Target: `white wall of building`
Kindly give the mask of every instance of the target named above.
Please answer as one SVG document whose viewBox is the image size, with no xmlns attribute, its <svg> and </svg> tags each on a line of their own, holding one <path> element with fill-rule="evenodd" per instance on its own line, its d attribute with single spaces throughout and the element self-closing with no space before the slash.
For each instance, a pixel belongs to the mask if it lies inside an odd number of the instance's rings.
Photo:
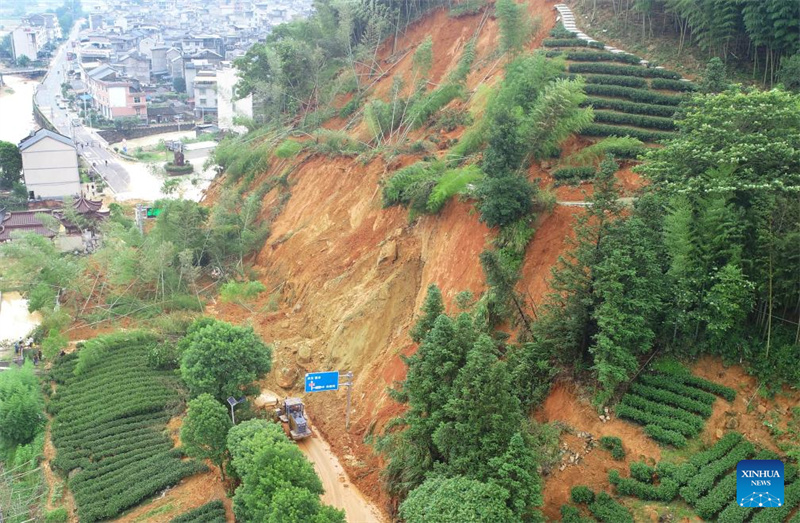
<svg viewBox="0 0 800 523">
<path fill-rule="evenodd" d="M 80 193 L 80 181 L 77 152 L 74 147 L 46 137 L 21 152 L 23 165 L 23 172 L 25 183 L 29 191 L 33 191 L 35 197 L 50 198 L 61 198 L 65 196 L 76 195 Z"/>
<path fill-rule="evenodd" d="M 109 103 L 110 107 L 125 107 L 127 100 L 127 88 L 120 86 L 113 86 L 108 88 L 109 98 Z"/>
</svg>

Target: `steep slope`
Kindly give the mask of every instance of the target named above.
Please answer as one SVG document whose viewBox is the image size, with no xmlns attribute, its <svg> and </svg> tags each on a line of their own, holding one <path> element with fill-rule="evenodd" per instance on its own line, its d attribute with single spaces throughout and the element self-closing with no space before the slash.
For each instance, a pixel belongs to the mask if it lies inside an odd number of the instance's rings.
<svg viewBox="0 0 800 523">
<path fill-rule="evenodd" d="M 256 272 L 269 291 L 249 310 L 237 305 L 219 303 L 211 309 L 220 318 L 235 322 L 251 322 L 260 335 L 276 346 L 274 371 L 264 385 L 288 395 L 302 391 L 302 374 L 313 369 L 351 371 L 355 374 L 350 432 L 344 430 L 344 391 L 306 395 L 305 400 L 317 430 L 323 433 L 353 481 L 385 510 L 392 510 L 380 484 L 380 459 L 372 450 L 369 439 L 403 408 L 388 399 L 387 388 L 405 376 L 405 366 L 400 356 L 412 354 L 416 348 L 407 333 L 431 283 L 441 288 L 448 311 L 456 311 L 455 296 L 465 290 L 478 297 L 486 288 L 478 256 L 495 234 L 480 221 L 472 203 L 450 200 L 439 215 L 421 217 L 410 225 L 405 208 L 381 208 L 381 182 L 387 174 L 420 158 L 402 154 L 389 165 L 380 157 L 364 165 L 351 159 L 308 155 L 299 159 L 289 178 L 291 198 L 273 223 L 269 239 L 255 259 Z M 396 75 L 409 72 L 414 48 L 430 34 L 433 40 L 432 82 L 437 83 L 457 62 L 462 46 L 478 31 L 477 59 L 466 84 L 471 90 L 502 73 L 503 59 L 496 56 L 499 35 L 496 21 L 481 14 L 451 19 L 445 10 L 438 10 L 410 27 L 396 42 L 390 38 L 379 52 L 382 67 L 388 73 L 375 83 L 373 96 L 387 94 Z M 530 294 L 536 303 L 543 298 L 550 269 L 563 249 L 577 209 L 558 206 L 553 213 L 539 217 L 537 234 L 529 246 L 519 288 Z M 554 1 L 535 0 L 528 3 L 530 15 L 540 18 L 540 29 L 530 47 L 536 47 L 555 24 Z M 272 192 L 265 198 L 264 213 L 268 215 L 278 199 Z M 335 118 L 324 125 L 328 128 L 344 128 L 347 122 Z M 366 132 L 362 123 L 349 131 L 354 137 Z M 547 175 L 537 166 L 531 170 L 531 179 Z M 458 138 L 461 128 L 446 137 Z M 267 171 L 256 182 L 275 174 Z M 208 200 L 215 201 L 214 187 Z"/>
</svg>

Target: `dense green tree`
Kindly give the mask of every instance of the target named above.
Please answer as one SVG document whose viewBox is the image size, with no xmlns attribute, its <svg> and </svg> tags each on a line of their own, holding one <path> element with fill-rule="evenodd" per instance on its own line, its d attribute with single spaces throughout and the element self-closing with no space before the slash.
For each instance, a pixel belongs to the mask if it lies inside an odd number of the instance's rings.
<svg viewBox="0 0 800 523">
<path fill-rule="evenodd" d="M 257 336 L 251 327 L 238 327 L 222 321 L 215 321 L 190 332 L 180 341 L 181 361 L 181 376 L 194 397 L 206 392 L 221 402 L 232 396 L 238 397 L 251 384 L 270 370 L 272 361 L 272 349 Z"/>
<path fill-rule="evenodd" d="M 800 52 L 790 57 L 784 58 L 781 62 L 781 66 L 778 75 L 778 79 L 784 86 L 787 89 L 794 92 L 800 92 Z"/>
<path fill-rule="evenodd" d="M 15 183 L 21 181 L 22 165 L 22 160 L 21 155 L 17 146 L 8 142 L 0 141 L 0 188 L 8 189 L 12 188 Z"/>
<path fill-rule="evenodd" d="M 226 457 L 226 438 L 231 425 L 226 408 L 209 394 L 202 394 L 189 402 L 186 416 L 181 427 L 180 437 L 183 448 L 187 455 L 200 459 L 208 459 L 220 468 L 223 481 L 225 477 L 224 464 Z"/>
<path fill-rule="evenodd" d="M 259 448 L 285 441 L 286 436 L 282 426 L 278 423 L 256 418 L 239 423 L 228 431 L 226 446 L 232 460 L 230 470 L 240 477 L 247 473 L 252 462 L 250 458 L 255 452 Z"/>
<path fill-rule="evenodd" d="M 478 478 L 487 478 L 493 469 L 489 465 L 490 458 L 505 453 L 514 430 L 521 428 L 523 419 L 519 401 L 512 390 L 506 363 L 499 360 L 493 341 L 486 334 L 480 335 L 468 353 L 466 363 L 458 374 L 447 402 L 441 406 L 444 418 L 433 433 L 433 441 L 443 458 L 450 475 L 462 475 Z"/>
<path fill-rule="evenodd" d="M 489 462 L 489 468 L 493 471 L 491 475 L 492 482 L 500 486 L 509 493 L 508 503 L 513 512 L 524 521 L 538 518 L 539 514 L 533 509 L 542 505 L 542 482 L 535 470 L 538 462 L 529 443 L 525 439 L 522 434 L 518 432 L 511 437 L 506 452 L 502 455 L 491 458 Z"/>
<path fill-rule="evenodd" d="M 10 369 L 0 374 L 0 442 L 9 445 L 24 445 L 31 442 L 43 425 L 45 420 L 43 412 L 44 403 L 38 381 L 33 371 L 33 365 L 28 361 L 23 367 Z"/>
<path fill-rule="evenodd" d="M 400 518 L 409 523 L 424 523 L 481 522 L 510 523 L 519 520 L 506 506 L 506 500 L 509 495 L 508 491 L 493 483 L 484 483 L 477 480 L 459 476 L 449 478 L 434 476 L 424 482 L 421 486 L 410 493 L 408 497 L 400 506 Z"/>
<path fill-rule="evenodd" d="M 258 422 L 251 422 L 241 429 L 235 428 L 231 430 L 229 445 L 233 457 L 232 465 L 242 480 L 234 495 L 234 511 L 237 518 L 246 521 L 260 521 L 279 523 L 301 520 L 322 523 L 344 523 L 344 512 L 320 504 L 319 497 L 323 492 L 322 485 L 311 464 L 297 447 L 281 432 L 274 430 L 261 431 Z M 296 515 L 301 519 L 292 519 L 292 515 Z"/>
<path fill-rule="evenodd" d="M 592 341 L 597 331 L 594 314 L 598 299 L 594 294 L 596 275 L 594 271 L 613 223 L 620 215 L 619 197 L 614 176 L 618 166 L 613 159 L 607 158 L 603 162 L 597 175 L 593 194 L 586 212 L 579 216 L 575 228 L 576 238 L 570 241 L 572 248 L 566 255 L 560 257 L 551 281 L 552 293 L 542 308 L 543 315 L 534 328 L 538 339 L 550 353 L 566 362 L 577 364 L 586 362 Z"/>
<path fill-rule="evenodd" d="M 514 223 L 531 212 L 533 208 L 533 199 L 536 193 L 536 187 L 522 175 L 514 174 L 509 174 L 499 177 L 487 177 L 478 188 L 477 193 L 480 199 L 478 206 L 481 216 L 481 220 L 490 227 L 500 227 Z"/>
<path fill-rule="evenodd" d="M 410 333 L 413 340 L 417 343 L 421 342 L 433 327 L 436 320 L 440 315 L 444 313 L 444 306 L 441 292 L 435 284 L 430 284 L 428 288 L 425 301 L 422 310 L 422 316 L 418 318 Z"/>
<path fill-rule="evenodd" d="M 173 90 L 178 93 L 186 93 L 186 80 L 182 77 L 174 77 L 173 80 Z"/>
<path fill-rule="evenodd" d="M 659 183 L 674 183 L 689 191 L 716 190 L 722 183 L 732 183 L 736 188 L 751 185 L 750 190 L 771 188 L 780 189 L 800 186 L 800 150 L 797 146 L 800 141 L 800 112 L 795 95 L 777 90 L 766 92 L 726 92 L 716 95 L 697 95 L 688 105 L 685 116 L 679 123 L 680 137 L 665 148 L 651 150 L 640 170 Z M 720 166 L 732 166 L 736 174 L 731 178 L 720 178 L 718 174 Z"/>
<path fill-rule="evenodd" d="M 496 15 L 499 21 L 501 50 L 513 55 L 521 52 L 531 35 L 532 31 L 529 18 L 524 4 L 519 4 L 512 0 L 497 0 L 495 7 Z"/>
<path fill-rule="evenodd" d="M 718 57 L 714 57 L 709 61 L 703 74 L 702 79 L 699 85 L 701 92 L 708 93 L 718 93 L 727 89 L 730 85 L 727 78 L 725 64 Z"/>
</svg>

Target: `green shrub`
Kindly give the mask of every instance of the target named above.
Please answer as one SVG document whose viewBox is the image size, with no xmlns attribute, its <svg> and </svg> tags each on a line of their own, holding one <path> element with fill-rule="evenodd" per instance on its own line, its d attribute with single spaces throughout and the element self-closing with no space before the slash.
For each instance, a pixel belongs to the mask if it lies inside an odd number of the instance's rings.
<svg viewBox="0 0 800 523">
<path fill-rule="evenodd" d="M 596 169 L 593 167 L 571 167 L 569 168 L 562 168 L 557 170 L 552 173 L 553 178 L 557 180 L 588 180 L 593 179 L 596 173 Z"/>
<path fill-rule="evenodd" d="M 606 156 L 610 155 L 617 159 L 624 158 L 637 159 L 646 149 L 641 141 L 637 139 L 629 137 L 608 137 L 588 147 L 584 148 L 570 156 L 567 160 L 569 164 L 586 165 L 593 165 L 603 160 Z"/>
<path fill-rule="evenodd" d="M 184 175 L 192 173 L 194 171 L 194 167 L 190 162 L 186 161 L 183 166 L 177 165 L 171 162 L 167 162 L 164 166 L 166 173 L 170 175 Z"/>
<path fill-rule="evenodd" d="M 712 462 L 719 460 L 729 452 L 741 442 L 743 441 L 743 436 L 737 432 L 731 432 L 726 434 L 713 446 L 708 450 L 694 454 L 689 458 L 688 463 L 699 469 Z"/>
<path fill-rule="evenodd" d="M 353 95 L 351 99 L 340 108 L 339 113 L 339 118 L 346 118 L 350 116 L 357 111 L 361 104 L 362 100 L 360 96 Z"/>
<path fill-rule="evenodd" d="M 673 430 L 667 429 L 655 424 L 647 424 L 644 428 L 645 433 L 653 439 L 661 443 L 671 445 L 678 448 L 686 447 L 687 443 L 686 438 L 680 433 Z"/>
<path fill-rule="evenodd" d="M 666 131 L 672 131 L 676 129 L 676 125 L 671 118 L 667 118 L 615 112 L 599 110 L 594 110 L 595 122 L 624 125 L 629 125 L 639 127 L 660 129 Z"/>
<path fill-rule="evenodd" d="M 460 85 L 454 84 L 446 84 L 441 87 L 436 89 L 413 104 L 408 110 L 407 118 L 413 128 L 417 128 L 427 124 L 430 118 L 454 99 L 462 95 L 463 89 Z"/>
<path fill-rule="evenodd" d="M 595 501 L 589 505 L 589 509 L 593 516 L 604 523 L 633 523 L 634 519 L 626 508 L 604 492 L 600 492 L 596 497 Z"/>
<path fill-rule="evenodd" d="M 622 460 L 625 456 L 625 452 L 620 438 L 611 436 L 604 436 L 600 438 L 600 445 L 605 449 L 610 451 L 613 459 L 618 460 Z"/>
<path fill-rule="evenodd" d="M 735 501 L 731 503 L 728 499 L 728 506 L 720 513 L 716 519 L 716 523 L 744 523 L 757 508 L 752 507 L 740 507 Z"/>
<path fill-rule="evenodd" d="M 673 80 L 660 78 L 656 78 L 651 81 L 650 87 L 653 89 L 662 90 L 668 90 L 682 92 L 690 92 L 697 91 L 697 86 L 693 82 L 682 80 Z"/>
<path fill-rule="evenodd" d="M 698 470 L 698 471 L 680 491 L 681 496 L 691 505 L 696 504 L 699 498 L 713 487 L 718 478 L 723 475 L 732 468 L 741 460 L 748 459 L 754 452 L 753 444 L 746 440 L 742 440 L 728 453 L 717 461 L 712 462 Z"/>
<path fill-rule="evenodd" d="M 649 68 L 642 66 L 620 65 L 604 63 L 571 63 L 568 68 L 568 72 L 579 74 L 601 74 L 620 75 L 647 78 L 657 78 L 679 80 L 680 76 L 678 73 L 664 69 Z"/>
<path fill-rule="evenodd" d="M 560 509 L 562 523 L 591 523 L 595 521 L 591 518 L 583 517 L 579 508 L 573 505 L 569 505 L 565 504 Z"/>
<path fill-rule="evenodd" d="M 585 486 L 576 486 L 571 488 L 571 498 L 572 502 L 579 504 L 585 504 L 592 503 L 595 498 L 595 494 L 589 487 Z"/>
<path fill-rule="evenodd" d="M 448 15 L 453 18 L 456 18 L 473 15 L 478 13 L 485 8 L 487 4 L 487 0 L 463 0 L 456 4 L 449 10 Z"/>
<path fill-rule="evenodd" d="M 609 109 L 632 114 L 639 114 L 672 118 L 675 113 L 675 108 L 671 106 L 631 102 L 610 98 L 586 97 L 585 105 L 594 107 L 596 109 Z"/>
<path fill-rule="evenodd" d="M 294 140 L 288 139 L 284 141 L 275 149 L 274 154 L 279 158 L 286 159 L 291 158 L 297 155 L 303 148 L 303 144 Z"/>
<path fill-rule="evenodd" d="M 751 523 L 769 523 L 777 521 L 782 521 L 786 519 L 800 503 L 800 482 L 796 481 L 790 485 L 785 487 L 784 503 L 781 507 L 768 509 L 757 512 L 752 518 Z M 790 523 L 796 523 L 798 517 L 796 513 Z"/>
<path fill-rule="evenodd" d="M 226 521 L 226 514 L 223 502 L 219 500 L 214 500 L 199 507 L 172 519 L 169 523 L 222 523 Z"/>
<path fill-rule="evenodd" d="M 483 178 L 484 174 L 477 165 L 470 165 L 465 167 L 447 170 L 441 176 L 432 190 L 427 202 L 427 211 L 434 214 L 440 211 L 447 201 L 453 196 L 465 190 L 468 185 Z"/>
<path fill-rule="evenodd" d="M 641 461 L 630 463 L 630 473 L 633 478 L 644 483 L 652 483 L 655 471 L 652 467 Z"/>
<path fill-rule="evenodd" d="M 676 432 L 689 437 L 696 435 L 699 431 L 692 425 L 676 419 L 664 417 L 657 414 L 643 411 L 625 404 L 618 404 L 615 410 L 618 417 L 631 420 L 643 425 L 657 425 L 661 428 Z"/>
<path fill-rule="evenodd" d="M 555 39 L 575 39 L 576 33 L 567 30 L 560 20 L 556 25 L 550 32 L 549 35 Z"/>
<path fill-rule="evenodd" d="M 633 478 L 620 478 L 617 471 L 613 470 L 609 472 L 609 478 L 616 490 L 620 495 L 636 497 L 643 500 L 668 502 L 674 499 L 678 495 L 679 485 L 675 481 L 667 478 L 664 479 L 656 486 L 650 483 L 643 482 Z"/>
<path fill-rule="evenodd" d="M 320 129 L 314 132 L 314 141 L 307 144 L 310 149 L 317 153 L 333 157 L 340 156 L 350 157 L 358 155 L 366 149 L 365 145 L 353 139 L 344 131 L 338 130 L 339 131 Z"/>
<path fill-rule="evenodd" d="M 600 49 L 604 48 L 604 44 L 597 42 L 594 46 L 590 46 L 590 42 L 576 38 L 551 38 L 549 39 L 545 39 L 542 43 L 545 47 L 595 47 Z"/>
<path fill-rule="evenodd" d="M 687 98 L 681 95 L 671 95 L 655 92 L 650 90 L 606 85 L 590 84 L 585 86 L 584 90 L 587 95 L 608 96 L 628 99 L 634 102 L 638 102 L 650 104 L 677 106 Z"/>
<path fill-rule="evenodd" d="M 702 430 L 705 424 L 705 420 L 698 415 L 679 408 L 672 407 L 658 402 L 652 401 L 632 393 L 627 393 L 622 399 L 620 404 L 627 405 L 651 414 L 664 416 L 684 422 L 694 427 L 698 433 Z"/>
<path fill-rule="evenodd" d="M 536 192 L 535 186 L 522 175 L 511 174 L 499 177 L 486 177 L 476 191 L 480 201 L 478 208 L 481 214 L 481 220 L 490 227 L 501 227 L 519 220 L 531 212 L 533 205 L 533 199 Z"/>
<path fill-rule="evenodd" d="M 630 388 L 631 391 L 645 398 L 661 403 L 665 403 L 692 412 L 696 413 L 706 418 L 711 415 L 712 408 L 709 404 L 692 399 L 670 391 L 649 386 L 638 383 L 633 383 Z"/>
<path fill-rule="evenodd" d="M 659 131 L 653 131 L 613 125 L 599 124 L 592 124 L 581 129 L 581 134 L 587 136 L 627 136 L 635 138 L 645 142 L 650 142 L 652 143 L 665 141 L 674 137 L 675 133 Z"/>
<path fill-rule="evenodd" d="M 638 381 L 644 384 L 667 390 L 692 399 L 699 401 L 708 405 L 712 405 L 716 399 L 714 395 L 694 387 L 685 385 L 675 381 L 670 376 L 649 374 L 641 374 Z"/>
<path fill-rule="evenodd" d="M 647 81 L 642 78 L 628 76 L 614 75 L 581 75 L 588 84 L 615 85 L 637 88 L 647 88 Z"/>
<path fill-rule="evenodd" d="M 698 501 L 694 508 L 696 513 L 702 518 L 706 520 L 710 520 L 730 502 L 730 500 L 736 498 L 737 484 L 737 478 L 735 472 L 725 477 L 705 496 Z"/>
<path fill-rule="evenodd" d="M 68 513 L 66 508 L 62 507 L 55 509 L 47 512 L 44 519 L 45 523 L 57 523 L 66 522 L 68 519 Z"/>
<path fill-rule="evenodd" d="M 596 62 L 609 61 L 630 64 L 634 64 L 638 65 L 641 61 L 641 57 L 626 53 L 615 53 L 599 51 L 567 51 L 562 53 L 567 60 L 578 62 Z"/>
<path fill-rule="evenodd" d="M 477 37 L 473 37 L 465 45 L 456 67 L 450 74 L 448 78 L 448 81 L 454 84 L 462 85 L 466 80 L 476 56 Z M 457 96 L 463 96 L 462 91 Z"/>
<path fill-rule="evenodd" d="M 735 399 L 736 393 L 733 389 L 695 376 L 691 374 L 674 373 L 669 375 L 670 378 L 683 384 L 703 390 L 722 397 L 731 403 Z"/>
<path fill-rule="evenodd" d="M 220 292 L 220 297 L 223 302 L 229 302 L 248 301 L 256 298 L 261 293 L 267 290 L 265 286 L 259 281 L 240 282 L 230 281 L 222 285 Z"/>
<path fill-rule="evenodd" d="M 446 164 L 440 161 L 428 162 L 423 161 L 411 165 L 396 171 L 383 187 L 383 206 L 388 207 L 394 205 L 401 204 L 408 205 L 417 191 L 417 187 L 422 184 L 429 185 L 431 190 L 435 186 L 436 182 L 446 168 Z M 425 205 L 427 205 L 427 196 L 425 200 Z"/>
</svg>

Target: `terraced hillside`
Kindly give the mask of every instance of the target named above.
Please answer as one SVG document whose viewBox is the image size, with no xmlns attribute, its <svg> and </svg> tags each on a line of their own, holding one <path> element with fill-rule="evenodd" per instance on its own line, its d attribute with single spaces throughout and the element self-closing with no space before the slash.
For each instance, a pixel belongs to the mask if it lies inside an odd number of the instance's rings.
<svg viewBox="0 0 800 523">
<path fill-rule="evenodd" d="M 679 104 L 686 98 L 687 94 L 696 90 L 696 85 L 684 79 L 676 72 L 653 66 L 639 57 L 614 48 L 607 51 L 603 43 L 566 29 L 562 23 L 551 31 L 551 37 L 542 41 L 548 56 L 566 59 L 568 76 L 582 76 L 586 82 L 585 91 L 588 96 L 585 105 L 595 108 L 595 122 L 580 133 L 585 136 L 629 136 L 647 142 L 658 142 L 672 137 L 676 129 L 673 118 Z"/>
<path fill-rule="evenodd" d="M 74 496 L 80 521 L 89 522 L 112 518 L 151 495 L 206 467 L 200 463 L 185 459 L 164 431 L 171 411 L 181 407 L 183 401 L 177 387 L 177 379 L 171 371 L 154 370 L 148 366 L 148 349 L 153 340 L 148 334 L 123 333 L 89 340 L 78 355 L 68 355 L 57 362 L 51 374 L 58 385 L 48 405 L 48 411 L 53 414 L 52 439 L 58 453 L 51 466 L 68 480 L 68 485 Z"/>
<path fill-rule="evenodd" d="M 797 479 L 797 467 L 790 463 L 785 470 L 785 499 L 782 507 L 766 509 L 739 506 L 736 502 L 736 466 L 739 461 L 745 459 L 780 459 L 780 455 L 768 450 L 757 451 L 752 443 L 736 432 L 730 432 L 708 450 L 694 454 L 687 461 L 680 463 L 661 461 L 653 467 L 641 462 L 631 463 L 628 477 L 622 477 L 617 469 L 609 472 L 609 480 L 618 494 L 638 498 L 645 501 L 671 502 L 679 496 L 704 520 L 731 523 L 741 523 L 748 520 L 754 523 L 781 522 L 786 521 L 800 503 L 800 483 Z M 800 514 L 795 515 L 791 522 L 797 521 Z"/>
<path fill-rule="evenodd" d="M 712 414 L 712 407 L 717 395 L 733 402 L 736 393 L 731 389 L 697 377 L 687 372 L 642 373 L 631 386 L 615 409 L 617 416 L 644 425 L 644 432 L 660 443 L 681 447 L 687 446 L 687 439 L 699 435 L 705 424 L 705 420 Z"/>
</svg>

